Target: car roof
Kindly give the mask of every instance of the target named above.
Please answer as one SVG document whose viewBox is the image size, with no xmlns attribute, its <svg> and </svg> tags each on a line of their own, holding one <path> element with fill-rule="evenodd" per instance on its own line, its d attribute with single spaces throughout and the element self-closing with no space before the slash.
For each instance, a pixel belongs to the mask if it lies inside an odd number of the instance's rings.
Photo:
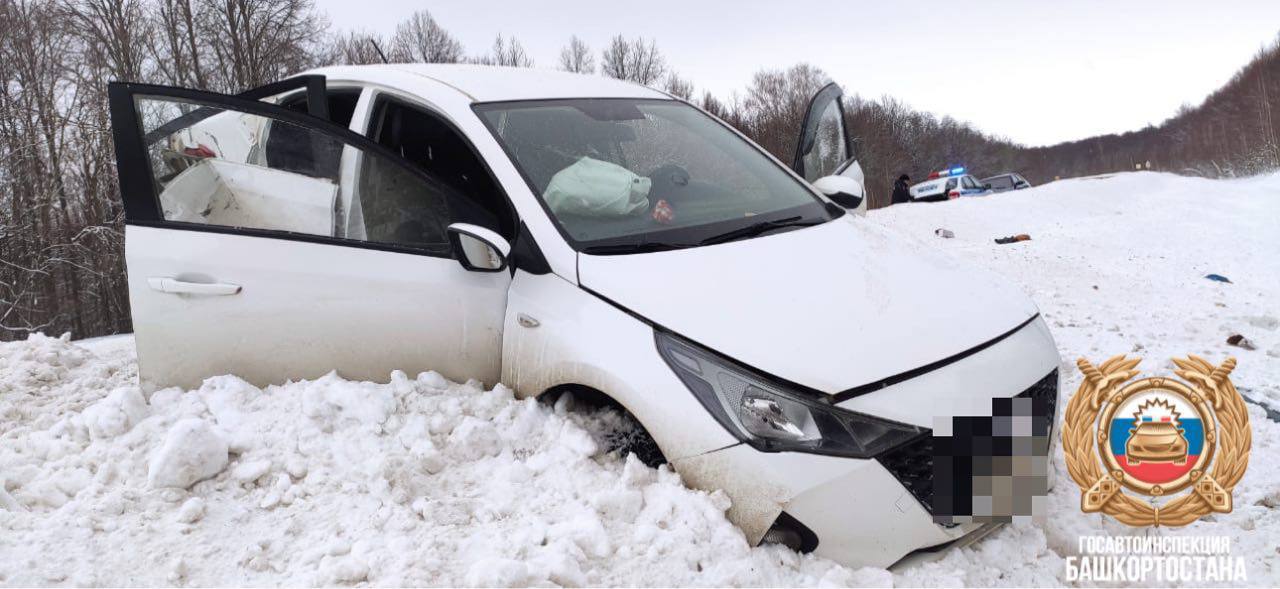
<svg viewBox="0 0 1280 589">
<path fill-rule="evenodd" d="M 474 102 L 578 98 L 628 98 L 671 99 L 668 94 L 636 84 L 600 75 L 588 75 L 542 69 L 461 64 L 433 64 L 410 63 L 406 64 L 381 64 L 319 68 L 307 73 L 339 75 L 346 79 L 361 79 L 376 82 L 395 74 L 409 74 L 429 79 L 448 86 L 470 98 Z"/>
<path fill-rule="evenodd" d="M 1002 173 L 987 177 L 982 180 L 987 180 L 996 178 L 1004 176 L 1009 176 L 1011 177 L 1017 174 L 1013 172 L 1005 172 L 1007 173 Z"/>
</svg>

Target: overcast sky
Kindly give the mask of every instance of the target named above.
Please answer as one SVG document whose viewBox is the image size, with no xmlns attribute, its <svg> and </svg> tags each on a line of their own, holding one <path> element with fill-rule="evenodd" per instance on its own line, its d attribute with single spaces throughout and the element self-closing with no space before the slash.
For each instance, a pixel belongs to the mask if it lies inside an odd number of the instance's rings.
<svg viewBox="0 0 1280 589">
<path fill-rule="evenodd" d="M 402 18 L 424 7 L 472 53 L 487 53 L 497 33 L 517 36 L 538 67 L 556 67 L 559 51 L 572 33 L 584 39 L 597 54 L 614 34 L 654 38 L 671 67 L 702 89 L 724 98 L 745 87 L 754 71 L 807 61 L 822 68 L 848 91 L 868 97 L 895 96 L 916 108 L 970 122 L 982 130 L 1030 145 L 1043 145 L 1105 133 L 1132 130 L 1169 118 L 1183 103 L 1198 104 L 1280 32 L 1280 0 L 1074 0 L 1070 2 L 855 1 L 737 0 L 717 6 L 694 0 L 541 0 L 504 3 L 487 0 L 316 0 L 336 30 L 361 29 L 389 35 Z"/>
</svg>

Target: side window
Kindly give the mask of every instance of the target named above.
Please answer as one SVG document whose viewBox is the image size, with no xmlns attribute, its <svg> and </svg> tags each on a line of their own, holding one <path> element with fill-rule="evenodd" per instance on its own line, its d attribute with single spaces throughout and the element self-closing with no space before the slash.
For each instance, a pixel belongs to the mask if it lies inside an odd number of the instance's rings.
<svg viewBox="0 0 1280 589">
<path fill-rule="evenodd" d="M 804 162 L 804 175 L 806 180 L 811 182 L 821 177 L 833 174 L 838 167 L 849 158 L 846 148 L 843 116 L 836 100 L 832 100 L 823 110 L 818 120 L 814 144 L 803 156 Z"/>
<path fill-rule="evenodd" d="M 308 138 L 299 136 L 307 131 L 296 126 L 285 124 L 274 126 L 268 120 L 265 134 L 264 157 L 267 164 L 280 169 L 295 171 L 305 171 L 298 168 L 299 163 L 296 157 L 291 153 L 299 142 L 306 142 Z M 330 122 L 343 127 L 349 126 L 360 93 L 359 89 L 345 89 L 327 91 L 327 102 Z M 278 104 L 290 110 L 304 114 L 308 113 L 307 91 L 299 91 L 285 97 Z"/>
<path fill-rule="evenodd" d="M 964 176 L 962 179 L 962 184 L 963 188 L 968 189 L 974 189 L 978 187 L 972 178 L 968 176 Z"/>
<path fill-rule="evenodd" d="M 164 221 L 283 232 L 413 247 L 436 255 L 448 255 L 450 250 L 444 228 L 450 218 L 449 204 L 440 187 L 410 170 L 393 157 L 354 145 L 332 133 L 282 119 L 177 98 L 145 95 L 136 97 L 135 104 L 155 188 Z M 342 166 L 344 160 L 360 162 L 355 166 Z"/>
<path fill-rule="evenodd" d="M 401 156 L 404 162 L 437 181 L 443 197 L 452 205 L 452 221 L 471 223 L 492 229 L 510 240 L 514 239 L 516 230 L 514 214 L 504 194 L 474 151 L 454 128 L 429 112 L 396 99 L 384 96 L 377 99 L 367 136 Z M 371 181 L 381 181 L 380 174 L 362 174 Z"/>
<path fill-rule="evenodd" d="M 839 86 L 833 82 L 827 84 L 813 95 L 803 117 L 792 168 L 809 182 L 833 173 L 852 157 L 851 150 L 846 130 L 842 100 L 843 93 Z"/>
<path fill-rule="evenodd" d="M 345 128 L 350 126 L 361 92 L 359 88 L 341 88 L 335 89 L 329 88 L 326 92 L 326 100 L 329 114 L 328 121 Z M 279 105 L 290 110 L 304 114 L 308 113 L 307 93 L 303 90 L 284 97 L 279 101 Z"/>
</svg>

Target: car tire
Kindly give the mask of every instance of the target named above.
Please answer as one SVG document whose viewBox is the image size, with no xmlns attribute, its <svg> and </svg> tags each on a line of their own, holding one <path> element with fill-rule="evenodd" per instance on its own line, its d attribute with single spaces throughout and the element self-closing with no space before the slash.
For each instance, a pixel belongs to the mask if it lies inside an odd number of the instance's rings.
<svg viewBox="0 0 1280 589">
<path fill-rule="evenodd" d="M 538 400 L 553 404 L 558 412 L 572 413 L 576 415 L 580 424 L 589 431 L 604 451 L 624 458 L 629 454 L 633 454 L 647 466 L 656 467 L 668 462 L 657 443 L 638 419 L 619 403 L 604 393 L 586 387 L 568 386 L 555 388 L 540 396 Z"/>
</svg>

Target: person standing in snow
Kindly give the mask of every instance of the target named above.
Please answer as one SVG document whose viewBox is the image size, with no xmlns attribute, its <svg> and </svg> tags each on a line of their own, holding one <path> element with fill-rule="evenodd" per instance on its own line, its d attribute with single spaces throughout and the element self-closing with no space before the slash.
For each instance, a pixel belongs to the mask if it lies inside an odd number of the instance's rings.
<svg viewBox="0 0 1280 589">
<path fill-rule="evenodd" d="M 905 203 L 909 201 L 909 184 L 910 180 L 908 174 L 902 174 L 897 180 L 894 185 L 894 189 L 892 195 L 891 204 Z"/>
</svg>

